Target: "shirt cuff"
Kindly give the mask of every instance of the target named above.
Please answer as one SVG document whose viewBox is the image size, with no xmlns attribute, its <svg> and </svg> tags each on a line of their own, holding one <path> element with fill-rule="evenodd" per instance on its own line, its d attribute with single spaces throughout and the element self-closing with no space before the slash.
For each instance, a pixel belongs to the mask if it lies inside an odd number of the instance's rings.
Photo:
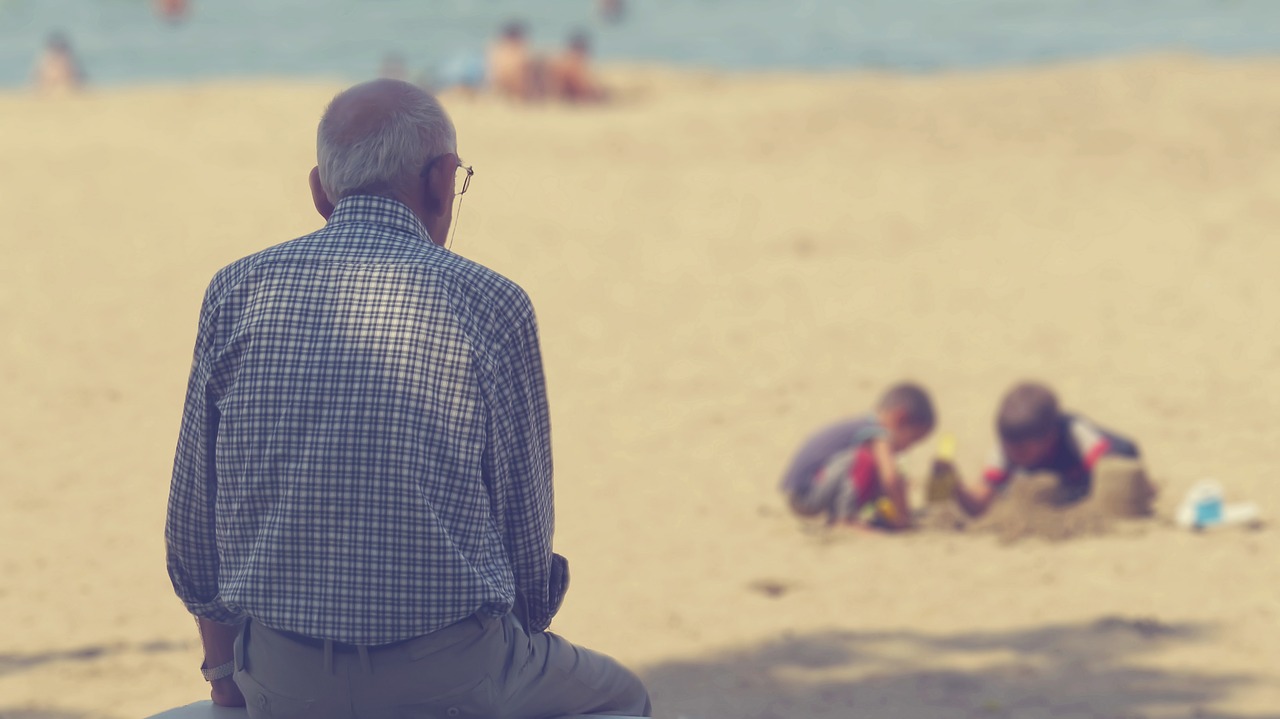
<svg viewBox="0 0 1280 719">
<path fill-rule="evenodd" d="M 196 617 L 223 624 L 233 625 L 240 624 L 248 617 L 243 611 L 234 611 L 218 600 L 210 602 L 184 602 L 189 612 Z"/>
</svg>

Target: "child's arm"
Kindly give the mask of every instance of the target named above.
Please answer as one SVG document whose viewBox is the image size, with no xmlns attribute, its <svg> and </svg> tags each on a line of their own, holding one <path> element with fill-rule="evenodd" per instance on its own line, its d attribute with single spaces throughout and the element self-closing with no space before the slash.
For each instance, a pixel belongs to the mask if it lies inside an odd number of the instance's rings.
<svg viewBox="0 0 1280 719">
<path fill-rule="evenodd" d="M 907 501 L 905 480 L 899 471 L 888 441 L 884 437 L 874 440 L 872 450 L 883 493 L 893 507 L 893 517 L 884 517 L 886 523 L 892 528 L 897 529 L 909 528 L 911 523 L 910 509 Z"/>
<path fill-rule="evenodd" d="M 955 489 L 956 501 L 967 515 L 976 518 L 985 513 L 998 495 L 1001 489 L 1010 480 L 1015 469 L 1006 457 L 1002 448 L 998 447 L 984 470 L 976 487 L 968 486 L 958 474 Z"/>
<path fill-rule="evenodd" d="M 977 488 L 970 488 L 962 481 L 957 481 L 955 487 L 955 497 L 957 502 L 969 517 L 978 517 L 986 511 L 996 496 L 996 487 L 983 480 Z"/>
</svg>

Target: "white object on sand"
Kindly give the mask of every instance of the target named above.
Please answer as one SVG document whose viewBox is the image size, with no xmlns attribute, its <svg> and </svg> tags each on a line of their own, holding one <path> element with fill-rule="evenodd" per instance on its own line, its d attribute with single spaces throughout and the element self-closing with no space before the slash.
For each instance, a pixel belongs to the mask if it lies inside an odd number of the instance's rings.
<svg viewBox="0 0 1280 719">
<path fill-rule="evenodd" d="M 1207 479 L 1193 485 L 1179 506 L 1175 518 L 1178 525 L 1190 529 L 1203 529 L 1215 526 L 1230 525 L 1245 525 L 1257 522 L 1260 518 L 1260 509 L 1255 503 L 1249 502 L 1227 504 L 1224 500 L 1224 494 L 1221 485 L 1213 479 Z"/>
</svg>

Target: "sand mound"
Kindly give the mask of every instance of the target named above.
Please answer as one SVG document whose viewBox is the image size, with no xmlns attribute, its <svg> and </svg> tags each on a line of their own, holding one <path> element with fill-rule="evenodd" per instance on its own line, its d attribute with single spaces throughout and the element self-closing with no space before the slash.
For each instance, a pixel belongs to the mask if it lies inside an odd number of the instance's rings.
<svg viewBox="0 0 1280 719">
<path fill-rule="evenodd" d="M 1008 542 L 1031 537 L 1056 541 L 1111 532 L 1117 520 L 1151 517 L 1155 489 L 1139 462 L 1121 458 L 1106 458 L 1095 469 L 1093 492 L 1084 499 L 1075 501 L 1061 493 L 1056 476 L 1050 473 L 1039 473 L 1018 478 L 982 518 L 971 520 L 952 504 L 931 508 L 920 518 L 919 527 L 926 531 L 971 531 L 995 534 L 1001 541 Z"/>
<path fill-rule="evenodd" d="M 1068 504 L 1061 496 L 1057 479 L 1053 474 L 1043 473 L 1018 478 L 988 512 L 970 526 L 973 531 L 993 533 L 1002 541 L 1007 542 L 1033 537 L 1054 541 L 1060 541 L 1084 535 L 1096 535 L 1106 533 L 1110 528 L 1110 515 L 1090 499 Z"/>
<path fill-rule="evenodd" d="M 1096 507 L 1097 511 L 1109 517 L 1122 518 L 1137 518 L 1150 517 L 1153 513 L 1153 502 L 1158 492 L 1139 462 L 1123 458 L 1103 458 L 1095 468 L 1093 490 L 1087 501 Z"/>
<path fill-rule="evenodd" d="M 960 508 L 953 504 L 939 504 L 930 506 L 916 517 L 916 527 L 919 531 L 932 532 L 959 532 L 967 530 L 973 522 Z"/>
</svg>

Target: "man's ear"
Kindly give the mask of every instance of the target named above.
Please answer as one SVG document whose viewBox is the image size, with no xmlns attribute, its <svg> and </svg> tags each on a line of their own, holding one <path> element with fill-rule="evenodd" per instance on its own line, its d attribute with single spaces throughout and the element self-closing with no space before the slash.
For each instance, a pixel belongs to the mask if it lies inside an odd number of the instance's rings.
<svg viewBox="0 0 1280 719">
<path fill-rule="evenodd" d="M 434 214 L 440 215 L 448 210 L 453 197 L 451 184 L 454 180 L 456 162 L 442 161 L 437 161 L 430 166 L 424 177 L 424 201 L 427 209 Z"/>
<path fill-rule="evenodd" d="M 329 200 L 325 193 L 320 181 L 319 169 L 317 165 L 310 171 L 309 182 L 314 205 L 318 213 L 327 221 L 334 210 L 334 206 Z"/>
</svg>

